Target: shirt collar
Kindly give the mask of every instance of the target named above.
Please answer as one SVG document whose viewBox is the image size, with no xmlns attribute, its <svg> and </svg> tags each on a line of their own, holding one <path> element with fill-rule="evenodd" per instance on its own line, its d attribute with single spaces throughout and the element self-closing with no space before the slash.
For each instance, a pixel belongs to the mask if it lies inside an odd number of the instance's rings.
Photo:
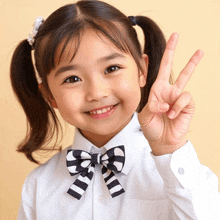
<svg viewBox="0 0 220 220">
<path fill-rule="evenodd" d="M 76 127 L 75 132 L 74 142 L 72 148 L 74 149 L 78 149 L 86 151 L 92 153 L 104 153 L 108 150 L 112 148 L 117 146 L 124 145 L 125 149 L 125 163 L 123 168 L 121 172 L 127 175 L 130 169 L 137 158 L 143 146 L 140 145 L 136 143 L 137 137 L 139 135 L 143 133 L 140 130 L 140 125 L 138 119 L 137 113 L 135 112 L 130 121 L 126 126 L 107 143 L 102 147 L 100 148 L 97 147 L 84 137 L 81 133 Z"/>
</svg>

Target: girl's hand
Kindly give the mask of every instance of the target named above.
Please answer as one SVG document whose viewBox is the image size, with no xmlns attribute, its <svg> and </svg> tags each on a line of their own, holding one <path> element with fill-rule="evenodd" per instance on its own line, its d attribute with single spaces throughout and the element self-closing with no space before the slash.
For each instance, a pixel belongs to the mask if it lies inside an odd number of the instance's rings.
<svg viewBox="0 0 220 220">
<path fill-rule="evenodd" d="M 188 131 L 191 119 L 192 119 L 195 109 L 195 105 L 189 92 L 183 92 L 184 88 L 191 76 L 196 66 L 199 62 L 203 55 L 203 51 L 201 50 L 196 51 L 178 77 L 175 83 L 172 86 L 169 82 L 174 52 L 178 38 L 178 34 L 173 33 L 167 43 L 165 51 L 161 61 L 159 72 L 157 78 L 152 87 L 149 96 L 148 102 L 141 112 L 137 115 L 144 135 L 148 141 L 152 149 L 152 153 L 156 156 L 171 153 L 183 146 L 187 142 L 185 136 Z"/>
</svg>

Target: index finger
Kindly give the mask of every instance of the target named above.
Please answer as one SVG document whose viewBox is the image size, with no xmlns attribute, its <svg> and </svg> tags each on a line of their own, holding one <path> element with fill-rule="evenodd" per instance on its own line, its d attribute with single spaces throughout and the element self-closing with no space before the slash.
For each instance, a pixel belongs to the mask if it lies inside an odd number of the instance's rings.
<svg viewBox="0 0 220 220">
<path fill-rule="evenodd" d="M 169 83 L 169 80 L 172 68 L 173 59 L 175 48 L 177 44 L 178 39 L 178 35 L 177 33 L 173 33 L 169 39 L 166 45 L 166 46 L 161 62 L 158 74 L 157 79 L 164 81 L 168 81 Z"/>
</svg>

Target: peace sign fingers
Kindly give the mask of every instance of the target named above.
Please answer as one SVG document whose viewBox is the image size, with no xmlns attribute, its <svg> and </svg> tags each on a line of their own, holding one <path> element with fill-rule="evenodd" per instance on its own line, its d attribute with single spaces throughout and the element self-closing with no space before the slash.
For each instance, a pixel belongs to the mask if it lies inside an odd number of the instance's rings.
<svg viewBox="0 0 220 220">
<path fill-rule="evenodd" d="M 169 39 L 166 46 L 161 62 L 160 68 L 158 73 L 157 80 L 160 80 L 169 82 L 171 70 L 172 70 L 172 66 L 175 49 L 178 39 L 178 35 L 177 33 L 173 33 Z M 183 90 L 185 86 L 189 80 L 195 68 L 199 62 L 203 55 L 203 51 L 201 50 L 197 50 L 191 58 L 185 67 L 181 72 L 176 81 L 175 84 L 180 90 Z"/>
<path fill-rule="evenodd" d="M 157 78 L 157 80 L 160 80 L 169 82 L 170 74 L 172 69 L 172 65 L 175 48 L 177 44 L 178 39 L 178 35 L 177 33 L 173 33 L 169 39 L 166 45 L 166 46 L 161 62 Z"/>
<path fill-rule="evenodd" d="M 183 90 L 185 86 L 189 80 L 192 74 L 203 55 L 204 54 L 202 50 L 197 50 L 191 58 L 185 67 L 181 72 L 178 77 L 174 85 L 181 90 Z"/>
</svg>

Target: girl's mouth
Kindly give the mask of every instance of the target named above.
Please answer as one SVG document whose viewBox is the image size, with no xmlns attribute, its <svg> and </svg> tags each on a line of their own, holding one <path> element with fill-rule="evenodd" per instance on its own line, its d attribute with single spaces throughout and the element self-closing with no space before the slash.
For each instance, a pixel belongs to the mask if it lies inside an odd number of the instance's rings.
<svg viewBox="0 0 220 220">
<path fill-rule="evenodd" d="M 94 119 L 101 119 L 106 118 L 113 114 L 113 113 L 116 109 L 119 103 L 118 104 L 106 107 L 98 110 L 94 110 L 86 113 L 90 114 L 88 115 Z"/>
</svg>

